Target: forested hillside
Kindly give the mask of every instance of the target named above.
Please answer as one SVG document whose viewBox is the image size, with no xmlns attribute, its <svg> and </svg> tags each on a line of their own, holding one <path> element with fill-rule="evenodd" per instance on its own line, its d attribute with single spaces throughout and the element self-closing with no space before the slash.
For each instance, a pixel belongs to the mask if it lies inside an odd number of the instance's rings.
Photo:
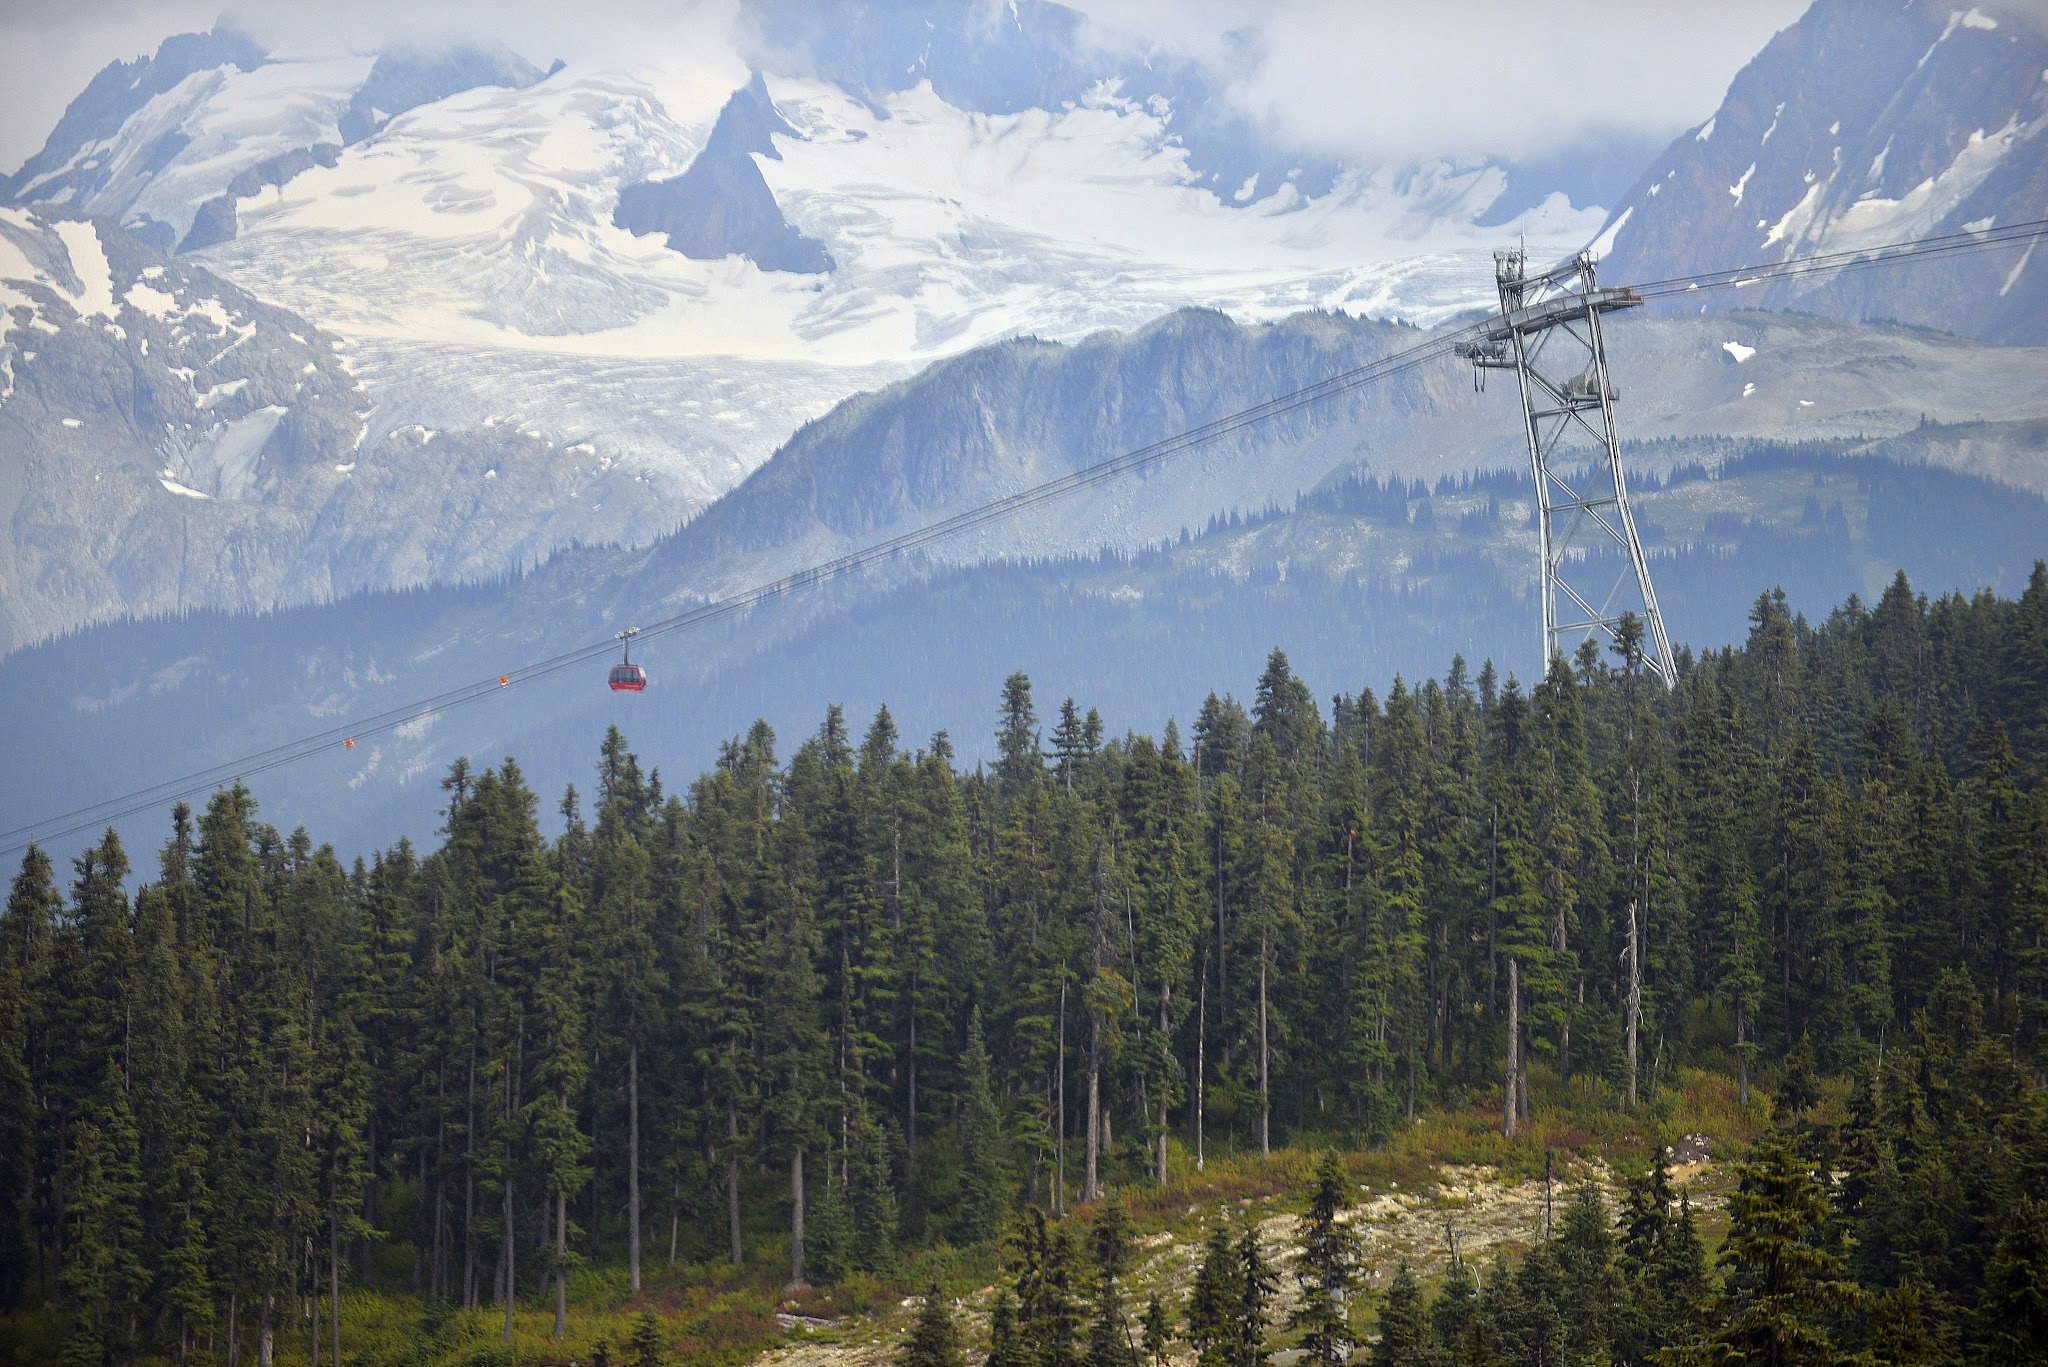
<svg viewBox="0 0 2048 1367">
<path fill-rule="evenodd" d="M 1489 1279 L 1486 1307 L 1513 1293 L 1571 1331 L 1575 1361 L 1633 1361 L 1698 1340 L 1699 1361 L 1738 1361 L 1789 1334 L 1901 1363 L 1990 1354 L 2048 1286 L 2048 1251 L 2022 1200 L 2048 1176 L 2048 564 L 2013 598 L 1918 598 L 1905 581 L 1811 623 L 1762 594 L 1745 646 L 1685 658 L 1667 696 L 1628 648 L 1584 651 L 1529 683 L 1453 660 L 1443 677 L 1321 698 L 1275 649 L 1248 703 L 1213 694 L 1186 733 L 1108 735 L 1086 702 L 1041 697 L 1017 674 L 992 699 L 996 761 L 964 773 L 945 734 L 908 745 L 884 710 L 860 726 L 835 709 L 793 746 L 757 725 L 687 784 L 605 735 L 589 789 L 539 796 L 514 759 L 449 769 L 440 842 L 345 865 L 308 831 L 278 832 L 241 787 L 174 814 L 160 850 L 130 855 L 111 834 L 64 871 L 32 849 L 15 877 L 0 927 L 0 1292 L 20 1323 L 56 1306 L 67 1361 L 267 1358 L 281 1333 L 347 1362 L 333 1307 L 363 1284 L 452 1306 L 551 1304 L 562 1334 L 578 1268 L 622 1264 L 632 1290 L 658 1265 L 726 1259 L 818 1285 L 891 1270 L 934 1245 L 978 1246 L 1023 1223 L 1026 1271 L 1047 1249 L 1036 1221 L 1226 1156 L 1315 1143 L 1371 1149 L 1432 1108 L 1481 1109 L 1512 1133 L 1545 1087 L 1642 1115 L 1683 1066 L 1727 1069 L 1747 1107 L 1773 1094 L 1784 1129 L 1752 1154 L 1719 1274 L 1700 1273 L 1653 1327 L 1573 1312 L 1574 1285 L 1639 1311 L 1680 1282 L 1570 1281 L 1570 1245 Z M 1141 1324 L 1079 1342 L 1078 1309 L 1014 1308 L 1002 1367 L 1135 1364 Z M 1424 1294 L 1378 1307 L 1384 1362 L 1561 1362 L 1503 1309 L 1493 1329 L 1389 1341 Z M 1158 1332 L 1247 1367 L 1289 1334 L 1339 1359 L 1350 1331 L 1196 1316 Z M 1800 1124 L 1824 1084 L 1849 1095 L 1841 1125 Z M 542 836 L 541 802 L 559 806 L 562 835 Z"/>
</svg>

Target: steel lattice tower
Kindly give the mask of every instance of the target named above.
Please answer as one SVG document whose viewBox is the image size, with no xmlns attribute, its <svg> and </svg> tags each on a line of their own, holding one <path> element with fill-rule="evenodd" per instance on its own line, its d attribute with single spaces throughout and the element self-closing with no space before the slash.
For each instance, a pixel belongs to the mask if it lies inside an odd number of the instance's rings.
<svg viewBox="0 0 2048 1367">
<path fill-rule="evenodd" d="M 1609 380 L 1602 315 L 1643 303 L 1631 289 L 1598 287 L 1593 256 L 1584 253 L 1543 273 L 1530 276 L 1523 250 L 1495 252 L 1500 314 L 1477 341 L 1460 343 L 1455 350 L 1480 369 L 1513 369 L 1518 375 L 1526 436 L 1537 497 L 1543 663 L 1597 631 L 1613 641 L 1624 616 L 1635 616 L 1644 628 L 1638 648 L 1642 666 L 1671 688 L 1673 681 L 1669 644 L 1628 498 L 1613 415 L 1617 394 Z M 1617 548 L 1621 564 L 1610 577 Z"/>
</svg>

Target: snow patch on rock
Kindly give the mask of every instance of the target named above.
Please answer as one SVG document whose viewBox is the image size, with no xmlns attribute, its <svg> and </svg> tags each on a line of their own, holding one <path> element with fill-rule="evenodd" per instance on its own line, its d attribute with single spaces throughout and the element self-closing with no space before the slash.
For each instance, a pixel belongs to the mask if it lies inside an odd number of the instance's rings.
<svg viewBox="0 0 2048 1367">
<path fill-rule="evenodd" d="M 156 288 L 138 279 L 124 294 L 123 299 L 133 309 L 160 320 L 167 320 L 177 312 L 177 301 L 174 295 Z"/>
<path fill-rule="evenodd" d="M 79 283 L 79 292 L 72 298 L 81 317 L 112 317 L 116 309 L 111 267 L 97 229 L 91 222 L 73 220 L 59 220 L 51 226 L 68 253 L 72 271 Z"/>
</svg>

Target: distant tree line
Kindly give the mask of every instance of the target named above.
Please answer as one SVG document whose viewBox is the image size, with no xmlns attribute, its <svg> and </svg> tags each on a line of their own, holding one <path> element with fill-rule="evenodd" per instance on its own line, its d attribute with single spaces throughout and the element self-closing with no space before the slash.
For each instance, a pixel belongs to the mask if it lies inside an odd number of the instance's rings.
<svg viewBox="0 0 2048 1367">
<path fill-rule="evenodd" d="M 440 845 L 424 856 L 404 841 L 365 863 L 265 825 L 240 786 L 175 814 L 152 876 L 130 896 L 130 859 L 112 833 L 74 860 L 67 893 L 41 850 L 24 857 L 0 930 L 0 1300 L 62 1307 L 79 1363 L 157 1352 L 264 1358 L 287 1331 L 340 1362 L 339 1289 L 368 1281 L 463 1306 L 551 1303 L 560 1326 L 578 1262 L 622 1259 L 636 1289 L 649 1259 L 777 1259 L 798 1282 L 890 1269 L 906 1246 L 987 1240 L 1173 1167 L 1301 1139 L 1372 1143 L 1430 1104 L 1492 1104 L 1510 1132 L 1529 1114 L 1531 1072 L 1639 1107 L 1687 1060 L 1786 1086 L 1790 1058 L 1856 1081 L 1865 1129 L 1835 1137 L 1860 1188 L 1797 1197 L 1888 1210 L 1896 1243 L 1829 1246 L 1873 1287 L 1916 1285 L 1962 1325 L 2020 1192 L 2041 1189 L 2041 1078 L 2048 1026 L 2048 566 L 2016 598 L 1918 598 L 1905 582 L 1811 624 L 1761 596 L 1745 646 L 1681 660 L 1671 694 L 1644 670 L 1637 630 L 1553 664 L 1532 688 L 1455 660 L 1444 678 L 1318 700 L 1275 650 L 1248 706 L 1211 694 L 1189 732 L 1115 736 L 1070 700 L 1045 717 L 1022 674 L 1003 685 L 992 764 L 962 773 L 945 734 L 906 751 L 886 709 L 856 739 L 837 708 L 783 760 L 765 724 L 725 744 L 714 768 L 676 792 L 609 732 L 589 805 L 570 788 L 551 840 L 518 764 L 449 769 Z"/>
</svg>

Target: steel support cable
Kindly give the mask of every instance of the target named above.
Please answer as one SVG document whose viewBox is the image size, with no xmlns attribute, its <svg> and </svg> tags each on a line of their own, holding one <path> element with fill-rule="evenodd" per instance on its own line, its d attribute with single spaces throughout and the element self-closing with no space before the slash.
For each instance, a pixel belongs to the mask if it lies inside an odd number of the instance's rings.
<svg viewBox="0 0 2048 1367">
<path fill-rule="evenodd" d="M 925 547 L 1162 462 L 1177 455 L 1437 359 L 1481 330 L 1476 323 L 1143 447 L 731 595 L 699 605 L 639 629 L 636 639 L 657 637 L 737 614 L 774 598 Z M 140 789 L 0 833 L 8 842 L 0 854 L 13 854 L 38 838 L 58 839 L 230 781 L 242 780 L 329 750 L 345 741 L 372 738 L 515 686 L 610 656 L 616 639 L 607 639 L 292 740 Z"/>
<path fill-rule="evenodd" d="M 1907 240 L 1854 249 L 1643 282 L 1629 287 L 1639 297 L 1646 300 L 1716 288 L 1735 288 L 1810 275 L 1852 270 L 1941 256 L 1964 254 L 2038 240 L 2048 233 L 2048 219 L 2036 219 L 1983 230 Z"/>
<path fill-rule="evenodd" d="M 940 542 L 1152 466 L 1199 447 L 1438 359 L 1489 328 L 1489 318 L 1109 459 L 663 619 L 637 630 L 641 640 L 666 635 L 738 614 L 767 601 Z M 266 773 L 349 741 L 375 737 L 492 695 L 611 655 L 616 638 L 608 638 L 252 753 L 0 833 L 0 855 L 15 854 L 40 838 L 59 839 L 139 813 L 160 803 Z M 2048 236 L 2048 218 L 1994 228 L 1650 281 L 1631 287 L 1644 300 L 2009 246 Z"/>
</svg>

